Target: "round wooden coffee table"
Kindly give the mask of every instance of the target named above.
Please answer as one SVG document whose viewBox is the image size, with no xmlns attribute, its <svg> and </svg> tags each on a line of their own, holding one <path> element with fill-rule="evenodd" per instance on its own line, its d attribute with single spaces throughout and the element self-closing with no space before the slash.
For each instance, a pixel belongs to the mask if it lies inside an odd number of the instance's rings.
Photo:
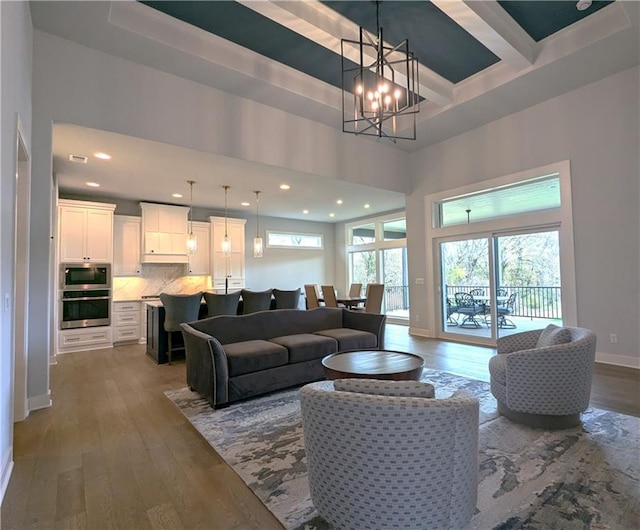
<svg viewBox="0 0 640 530">
<path fill-rule="evenodd" d="M 356 350 L 333 353 L 323 358 L 322 363 L 328 380 L 348 378 L 362 378 L 392 380 L 419 380 L 424 366 L 424 359 L 418 355 L 404 352 L 385 350 Z"/>
</svg>

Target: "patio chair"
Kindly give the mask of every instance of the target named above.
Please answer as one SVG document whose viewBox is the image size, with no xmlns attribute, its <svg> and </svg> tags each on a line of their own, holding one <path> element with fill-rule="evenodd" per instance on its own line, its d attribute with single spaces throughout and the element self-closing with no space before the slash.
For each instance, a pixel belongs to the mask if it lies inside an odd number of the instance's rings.
<svg viewBox="0 0 640 530">
<path fill-rule="evenodd" d="M 468 327 L 482 328 L 481 324 L 476 317 L 484 314 L 485 308 L 484 304 L 479 304 L 470 293 L 460 292 L 455 294 L 455 304 L 457 307 L 457 313 L 465 316 L 459 324 L 459 328 Z"/>
<path fill-rule="evenodd" d="M 476 296 L 484 296 L 485 294 L 485 290 L 482 288 L 477 288 L 473 289 L 468 293 L 475 297 Z"/>
<path fill-rule="evenodd" d="M 498 321 L 498 328 L 508 328 L 512 329 L 517 327 L 514 322 L 506 317 L 513 314 L 514 312 L 517 293 L 513 292 L 505 302 L 504 305 L 497 305 L 496 309 Z"/>
<path fill-rule="evenodd" d="M 454 326 L 458 326 L 458 322 L 453 315 L 458 312 L 458 306 L 453 303 L 448 296 L 446 299 L 447 322 L 446 320 L 447 325 Z"/>
</svg>

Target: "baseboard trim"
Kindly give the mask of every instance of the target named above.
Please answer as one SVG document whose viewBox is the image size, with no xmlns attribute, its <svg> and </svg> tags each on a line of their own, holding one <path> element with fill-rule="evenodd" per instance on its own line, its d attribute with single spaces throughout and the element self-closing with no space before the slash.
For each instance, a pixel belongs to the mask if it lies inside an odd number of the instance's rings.
<svg viewBox="0 0 640 530">
<path fill-rule="evenodd" d="M 640 369 L 640 357 L 633 357 L 614 354 L 602 353 L 597 352 L 595 361 L 601 363 L 608 364 L 625 367 L 629 368 Z"/>
<path fill-rule="evenodd" d="M 0 470 L 0 503 L 3 502 L 12 472 L 13 466 L 14 465 L 12 457 L 13 453 L 13 447 L 11 444 L 7 449 L 4 456 L 2 460 L 2 466 Z"/>
<path fill-rule="evenodd" d="M 409 330 L 409 334 L 421 337 L 428 338 L 433 338 L 430 333 L 429 330 L 425 329 L 412 327 L 410 325 Z"/>
<path fill-rule="evenodd" d="M 33 411 L 36 410 L 50 407 L 52 405 L 51 394 L 50 389 L 46 394 L 29 398 L 28 401 L 29 407 L 29 411 Z"/>
</svg>

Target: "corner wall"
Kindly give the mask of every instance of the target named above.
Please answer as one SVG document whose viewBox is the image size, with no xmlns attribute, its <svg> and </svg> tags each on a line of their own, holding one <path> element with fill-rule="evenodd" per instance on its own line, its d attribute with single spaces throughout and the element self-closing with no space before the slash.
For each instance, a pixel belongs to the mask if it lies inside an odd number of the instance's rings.
<svg viewBox="0 0 640 530">
<path fill-rule="evenodd" d="M 415 315 L 426 316 L 433 308 L 432 285 L 415 285 L 415 277 L 426 277 L 426 254 L 424 229 L 425 222 L 424 195 L 447 190 L 568 159 L 571 165 L 578 324 L 594 330 L 598 337 L 598 360 L 640 368 L 639 297 L 640 263 L 639 174 L 639 68 L 635 67 L 427 148 L 410 155 L 410 172 L 413 177 L 412 191 L 407 200 L 409 267 L 411 280 L 412 324 L 416 324 Z M 609 344 L 609 333 L 618 333 L 618 344 Z"/>
</svg>

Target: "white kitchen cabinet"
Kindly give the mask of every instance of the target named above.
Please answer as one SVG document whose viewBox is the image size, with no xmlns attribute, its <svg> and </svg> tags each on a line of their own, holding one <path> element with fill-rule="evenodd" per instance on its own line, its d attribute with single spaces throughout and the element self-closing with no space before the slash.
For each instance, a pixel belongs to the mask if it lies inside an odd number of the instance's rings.
<svg viewBox="0 0 640 530">
<path fill-rule="evenodd" d="M 149 263 L 187 263 L 186 241 L 188 233 L 188 207 L 148 203 L 140 203 L 142 211 L 142 262 Z"/>
<path fill-rule="evenodd" d="M 113 338 L 113 343 L 132 342 L 138 342 L 141 335 L 141 302 L 133 301 L 127 302 L 121 301 L 119 302 L 113 302 L 112 320 Z"/>
<path fill-rule="evenodd" d="M 60 354 L 77 351 L 107 348 L 112 346 L 112 330 L 110 326 L 100 326 L 102 327 L 80 328 L 76 329 L 62 330 L 58 332 L 58 353 Z"/>
<path fill-rule="evenodd" d="M 141 218 L 133 216 L 114 215 L 113 261 L 113 276 L 138 276 L 141 272 Z"/>
<path fill-rule="evenodd" d="M 245 287 L 245 219 L 227 218 L 227 232 L 231 242 L 231 257 L 223 257 L 221 246 L 225 233 L 225 217 L 210 217 L 211 229 L 211 267 L 212 283 L 214 290 L 224 292 L 226 279 L 229 290 L 238 290 Z"/>
<path fill-rule="evenodd" d="M 195 253 L 188 256 L 188 274 L 194 276 L 202 276 L 211 274 L 210 261 L 210 224 L 207 222 L 193 222 L 193 232 L 196 237 L 197 244 Z"/>
<path fill-rule="evenodd" d="M 59 233 L 59 262 L 80 262 L 111 263 L 113 258 L 113 213 L 115 209 L 115 204 L 100 203 L 60 199 L 58 211 Z"/>
</svg>

